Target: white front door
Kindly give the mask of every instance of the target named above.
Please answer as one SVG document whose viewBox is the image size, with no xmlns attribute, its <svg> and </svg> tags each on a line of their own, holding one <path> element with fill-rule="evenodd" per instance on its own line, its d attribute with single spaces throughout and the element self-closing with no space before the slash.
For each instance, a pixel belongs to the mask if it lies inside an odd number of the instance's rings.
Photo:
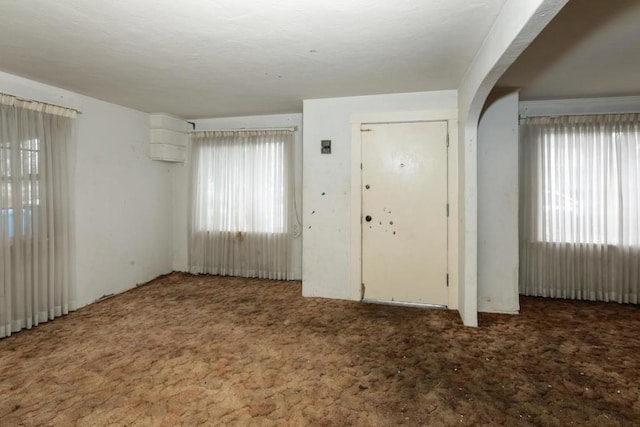
<svg viewBox="0 0 640 427">
<path fill-rule="evenodd" d="M 384 124 L 363 124 L 361 129 L 362 159 L 362 298 L 368 301 L 388 301 L 440 305 L 448 305 L 447 259 L 447 121 L 430 122 L 390 123 Z"/>
</svg>

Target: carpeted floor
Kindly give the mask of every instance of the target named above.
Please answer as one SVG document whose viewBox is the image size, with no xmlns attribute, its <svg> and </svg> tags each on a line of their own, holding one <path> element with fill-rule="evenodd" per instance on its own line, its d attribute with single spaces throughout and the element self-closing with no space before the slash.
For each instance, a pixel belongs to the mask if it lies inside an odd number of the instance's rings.
<svg viewBox="0 0 640 427">
<path fill-rule="evenodd" d="M 640 312 L 637 306 L 523 298 L 520 316 L 481 314 L 479 329 L 463 327 L 456 312 L 395 307 L 301 297 L 300 283 L 189 275 L 175 273 L 36 328 L 0 341 L 0 425 L 116 426 L 145 425 L 337 426 L 446 425 L 638 425 L 640 418 Z"/>
</svg>

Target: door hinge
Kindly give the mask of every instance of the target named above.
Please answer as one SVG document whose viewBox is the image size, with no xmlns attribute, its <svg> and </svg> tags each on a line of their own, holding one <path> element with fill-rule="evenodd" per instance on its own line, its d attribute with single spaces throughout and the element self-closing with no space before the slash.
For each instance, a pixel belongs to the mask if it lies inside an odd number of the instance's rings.
<svg viewBox="0 0 640 427">
<path fill-rule="evenodd" d="M 446 139 L 446 145 L 448 148 L 450 143 L 449 140 L 449 135 L 447 132 Z"/>
<path fill-rule="evenodd" d="M 362 171 L 363 167 L 363 165 L 361 162 L 360 164 L 360 168 Z"/>
<path fill-rule="evenodd" d="M 446 216 L 449 217 L 449 205 L 447 202 L 446 207 Z"/>
<path fill-rule="evenodd" d="M 446 286 L 449 287 L 449 274 L 447 274 L 446 277 Z"/>
</svg>

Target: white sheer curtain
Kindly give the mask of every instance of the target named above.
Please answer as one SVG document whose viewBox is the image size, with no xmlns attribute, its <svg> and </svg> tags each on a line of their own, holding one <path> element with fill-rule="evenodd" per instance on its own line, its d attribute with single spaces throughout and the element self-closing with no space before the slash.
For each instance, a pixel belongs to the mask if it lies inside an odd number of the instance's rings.
<svg viewBox="0 0 640 427">
<path fill-rule="evenodd" d="M 640 287 L 640 115 L 634 114 L 530 118 L 521 120 L 520 283 L 521 294 L 577 299 L 612 301 L 637 304 Z"/>
<path fill-rule="evenodd" d="M 75 308 L 71 268 L 71 190 L 70 181 L 73 163 L 72 130 L 76 111 L 39 103 L 22 101 L 9 95 L 0 95 L 0 339 L 24 328 L 28 328 L 67 313 Z"/>
<path fill-rule="evenodd" d="M 292 241 L 289 224 L 293 205 L 293 185 L 291 157 L 294 132 L 286 130 L 265 131 L 222 131 L 196 132 L 192 134 L 192 157 L 191 218 L 189 228 L 189 263 L 191 272 L 277 279 L 287 279 L 292 277 L 289 254 Z"/>
</svg>

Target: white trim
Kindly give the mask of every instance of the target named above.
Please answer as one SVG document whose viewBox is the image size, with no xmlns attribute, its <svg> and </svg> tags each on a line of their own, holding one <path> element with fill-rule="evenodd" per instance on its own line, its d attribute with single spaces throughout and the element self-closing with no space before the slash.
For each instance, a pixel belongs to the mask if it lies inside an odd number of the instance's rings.
<svg viewBox="0 0 640 427">
<path fill-rule="evenodd" d="M 375 304 L 396 306 L 409 307 L 413 308 L 434 309 L 445 309 L 449 308 L 445 305 L 441 305 L 422 303 L 415 303 L 399 301 L 388 301 L 382 300 L 370 299 L 364 298 L 362 302 L 371 304 Z"/>
<path fill-rule="evenodd" d="M 576 115 L 607 114 L 635 113 L 640 112 L 640 96 L 626 96 L 624 97 L 589 98 L 549 100 L 521 101 L 519 104 L 519 117 L 557 116 Z"/>
<path fill-rule="evenodd" d="M 350 299 L 361 301 L 362 266 L 361 227 L 362 206 L 361 199 L 361 172 L 360 165 L 362 161 L 361 144 L 361 124 L 388 123 L 430 121 L 447 121 L 449 136 L 448 171 L 448 197 L 450 208 L 448 226 L 448 247 L 447 251 L 449 282 L 449 309 L 458 309 L 458 178 L 458 124 L 457 119 L 458 111 L 454 109 L 445 109 L 441 110 L 401 111 L 378 113 L 353 114 L 350 119 L 351 127 L 351 157 L 350 228 Z"/>
<path fill-rule="evenodd" d="M 453 119 L 457 120 L 458 112 L 456 109 L 449 109 L 445 110 L 432 110 L 410 111 L 401 111 L 374 113 L 362 114 L 354 114 L 351 116 L 350 123 L 358 125 L 358 132 L 361 123 L 383 123 L 406 122 L 431 121 L 445 121 Z"/>
<path fill-rule="evenodd" d="M 520 310 L 511 311 L 505 310 L 489 310 L 479 309 L 478 312 L 481 313 L 490 313 L 497 314 L 514 315 L 518 315 L 520 314 Z"/>
</svg>

